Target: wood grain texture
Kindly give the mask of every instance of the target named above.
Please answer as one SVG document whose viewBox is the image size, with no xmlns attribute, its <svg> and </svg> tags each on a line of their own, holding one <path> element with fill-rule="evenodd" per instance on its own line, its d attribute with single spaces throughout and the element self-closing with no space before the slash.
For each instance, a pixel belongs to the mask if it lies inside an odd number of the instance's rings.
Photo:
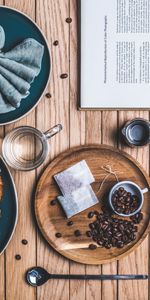
<svg viewBox="0 0 150 300">
<path fill-rule="evenodd" d="M 85 144 L 85 112 L 81 112 L 77 111 L 77 107 L 78 89 L 78 74 L 77 69 L 79 54 L 79 49 L 77 44 L 78 36 L 78 30 L 77 9 L 76 0 L 70 0 L 70 17 L 72 18 L 72 22 L 70 25 L 70 147 L 76 146 L 80 145 Z M 70 300 L 85 300 L 85 289 L 86 281 L 70 281 L 69 290 Z M 70 261 L 70 274 L 85 274 L 85 266 L 74 262 Z M 74 72 L 71 71 L 74 70 Z"/>
<path fill-rule="evenodd" d="M 137 274 L 148 274 L 148 237 L 138 249 L 127 257 L 123 259 L 119 262 L 119 273 L 122 274 L 126 273 Z M 119 282 L 118 297 L 123 300 L 148 300 L 148 283 L 146 280 L 145 282 L 139 281 L 133 281 L 135 282 L 129 281 L 131 282 Z M 149 174 L 149 148 L 148 146 L 141 148 L 131 148 L 121 145 L 120 144 L 120 148 L 131 154 L 134 157 L 140 162 Z M 149 120 L 149 116 L 148 112 L 141 112 L 135 111 L 137 112 L 119 112 L 119 127 L 121 128 L 124 123 L 128 120 L 130 120 L 136 117 L 142 117 Z"/>
<path fill-rule="evenodd" d="M 14 236 L 12 241 L 6 251 L 6 299 L 13 299 L 20 300 L 20 298 L 25 299 L 36 299 L 36 290 L 28 287 L 24 280 L 24 274 L 26 269 L 36 264 L 36 249 L 35 228 L 31 211 L 31 200 L 34 182 L 35 182 L 35 171 L 27 173 L 23 172 L 16 172 L 11 170 L 13 175 L 17 190 L 18 195 L 19 209 L 19 215 L 18 222 Z M 30 16 L 35 21 L 35 0 L 27 1 L 21 0 L 17 1 L 11 0 L 6 0 L 4 5 L 10 6 L 23 12 Z M 9 132 L 12 128 L 23 125 L 30 124 L 31 126 L 35 126 L 35 110 L 33 110 L 28 116 L 11 125 L 6 126 L 5 133 Z M 28 239 L 28 245 L 24 246 L 21 242 L 22 239 Z M 21 255 L 21 260 L 17 261 L 15 258 L 16 253 Z"/>
<path fill-rule="evenodd" d="M 96 143 L 99 144 L 101 143 L 101 124 L 102 126 L 101 112 L 93 111 L 88 111 L 90 112 L 86 112 L 86 128 L 85 132 L 86 136 L 86 144 Z M 97 299 L 102 300 L 102 283 L 100 282 L 95 282 L 90 280 L 86 282 L 86 299 L 89 300 L 93 300 Z M 86 266 L 86 274 L 101 274 L 101 266 Z"/>
<path fill-rule="evenodd" d="M 102 138 L 101 140 L 103 144 L 106 144 L 115 147 L 117 147 L 118 140 L 117 137 L 117 112 L 115 111 L 103 111 L 102 114 L 102 127 L 103 125 L 102 132 Z M 111 281 L 105 282 L 106 281 L 102 282 L 102 300 L 106 300 L 110 298 L 110 294 L 111 296 L 111 300 L 117 300 L 117 285 L 118 285 L 116 281 Z M 112 262 L 114 263 L 107 264 L 102 266 L 102 274 L 117 274 L 117 262 Z"/>
<path fill-rule="evenodd" d="M 49 100 L 46 96 L 37 108 L 37 115 L 36 124 L 38 128 L 44 131 L 55 125 L 57 123 L 61 123 L 63 126 L 63 131 L 49 141 L 51 149 L 47 161 L 48 162 L 59 153 L 69 147 L 69 77 L 66 79 L 61 79 L 60 76 L 63 72 L 69 74 L 69 26 L 65 21 L 69 14 L 69 0 L 50 0 L 44 1 L 44 6 L 42 0 L 37 0 L 36 14 L 38 23 L 47 37 L 50 49 L 51 49 L 52 61 L 53 64 L 51 77 L 48 89 L 52 96 Z M 69 273 L 69 262 L 54 251 L 45 243 L 38 234 L 37 243 L 37 264 L 43 266 L 52 273 Z M 37 294 L 38 299 L 58 299 L 65 300 L 69 299 L 69 281 L 65 281 L 51 280 L 47 286 L 46 285 L 38 289 Z M 59 40 L 59 46 L 54 46 L 53 44 L 55 40 Z"/>
</svg>

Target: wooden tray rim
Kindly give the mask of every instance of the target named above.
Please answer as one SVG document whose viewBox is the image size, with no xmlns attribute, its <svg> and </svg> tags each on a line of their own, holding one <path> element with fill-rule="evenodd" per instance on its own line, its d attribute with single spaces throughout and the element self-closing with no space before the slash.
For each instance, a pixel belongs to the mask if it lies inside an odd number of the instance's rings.
<svg viewBox="0 0 150 300">
<path fill-rule="evenodd" d="M 45 178 L 52 168 L 61 160 L 70 154 L 74 152 L 85 150 L 93 149 L 93 148 L 97 150 L 109 150 L 117 153 L 125 157 L 138 167 L 138 168 L 144 176 L 147 182 L 148 187 L 150 188 L 150 179 L 148 175 L 144 169 L 137 160 L 127 153 L 117 148 L 103 144 L 104 145 L 94 144 L 85 145 L 72 147 L 69 149 L 59 154 L 42 170 L 41 174 L 38 179 L 38 182 L 36 188 L 34 202 L 34 206 L 35 214 L 37 222 L 38 225 L 42 235 L 50 246 L 56 251 L 64 257 L 78 263 L 89 265 L 98 265 L 110 263 L 120 259 L 128 255 L 136 249 L 144 240 L 147 236 L 150 231 L 150 221 L 142 236 L 139 241 L 138 241 L 129 249 L 123 253 L 112 258 L 107 259 L 94 262 L 88 262 L 88 263 L 84 261 L 84 257 L 82 260 L 82 257 L 76 259 L 72 254 L 65 251 L 59 250 L 49 238 L 43 229 L 42 226 L 40 219 L 38 215 L 37 204 L 37 196 L 45 179 Z"/>
</svg>

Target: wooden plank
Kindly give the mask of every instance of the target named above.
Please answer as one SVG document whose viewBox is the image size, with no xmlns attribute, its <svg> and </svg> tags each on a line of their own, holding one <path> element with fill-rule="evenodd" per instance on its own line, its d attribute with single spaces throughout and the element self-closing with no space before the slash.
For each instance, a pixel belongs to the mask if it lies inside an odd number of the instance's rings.
<svg viewBox="0 0 150 300">
<path fill-rule="evenodd" d="M 128 256 L 123 259 L 119 261 L 119 273 L 122 274 L 128 273 L 131 274 L 148 274 L 148 237 L 139 248 Z M 118 291 L 118 299 L 125 300 L 148 300 L 148 281 L 129 281 L 121 282 L 120 280 Z M 120 148 L 127 152 L 136 158 L 143 166 L 148 173 L 149 170 L 149 148 L 147 145 L 146 147 L 134 148 L 133 149 L 126 146 L 120 144 Z M 138 112 L 119 112 L 119 127 L 121 128 L 126 121 L 132 119 L 136 117 L 142 117 L 149 120 L 149 116 L 148 112 L 136 111 Z"/>
<path fill-rule="evenodd" d="M 5 254 L 2 254 L 0 257 L 0 288 L 1 286 L 0 291 L 0 299 L 3 300 L 5 299 Z"/>
<path fill-rule="evenodd" d="M 27 268 L 28 268 L 36 264 L 36 241 L 35 228 L 33 224 L 32 216 L 31 211 L 31 197 L 33 188 L 33 184 L 35 179 L 35 171 L 26 173 L 24 172 L 18 172 L 12 171 L 15 182 L 17 188 L 19 204 L 19 216 L 18 223 L 15 234 L 12 241 L 9 246 L 6 252 L 6 299 L 13 299 L 20 300 L 20 297 L 25 300 L 27 299 L 34 300 L 36 297 L 36 292 L 34 288 L 29 288 L 24 279 L 24 274 Z M 20 10 L 26 13 L 34 19 L 35 17 L 35 1 L 33 0 L 29 2 L 22 0 L 18 1 L 10 0 L 6 0 L 5 3 L 7 5 Z M 12 128 L 23 125 L 30 124 L 31 126 L 35 126 L 35 110 L 26 117 L 12 125 L 6 126 L 6 133 L 9 132 Z M 18 261 L 14 259 L 16 254 L 21 254 L 22 259 Z M 28 245 L 24 246 L 21 242 L 22 239 L 28 239 Z"/>
<path fill-rule="evenodd" d="M 117 147 L 117 112 L 115 111 L 103 111 L 102 114 L 102 143 L 116 147 Z M 110 294 L 111 296 L 111 300 L 113 300 L 117 299 L 117 282 L 113 281 L 107 281 L 109 282 L 103 281 L 102 284 L 102 300 L 106 300 L 110 298 Z M 117 262 L 115 262 L 108 264 L 104 264 L 102 267 L 102 274 L 117 274 Z"/>
<path fill-rule="evenodd" d="M 87 112 L 86 113 L 86 144 L 91 144 L 95 143 L 96 144 L 100 144 L 102 135 L 101 134 L 101 112 L 99 111 L 89 111 Z M 89 280 L 90 281 L 86 281 L 86 300 L 95 300 L 97 299 L 102 300 L 102 287 L 101 283 L 102 282 Z M 86 266 L 86 274 L 101 274 L 101 267 L 100 265 L 98 266 Z"/>
<path fill-rule="evenodd" d="M 37 0 L 37 7 L 36 12 L 37 22 L 45 33 L 51 50 L 53 66 L 52 67 L 52 71 L 50 83 L 47 91 L 51 93 L 52 97 L 51 99 L 45 98 L 39 105 L 37 109 L 37 127 L 43 131 L 48 129 L 58 123 L 62 123 L 64 130 L 50 141 L 50 146 L 51 146 L 47 161 L 48 162 L 55 156 L 69 147 L 69 78 L 61 79 L 60 76 L 63 72 L 69 74 L 69 25 L 65 20 L 69 15 L 69 0 L 60 1 L 62 0 L 45 0 L 43 6 L 43 0 Z M 50 246 L 43 242 L 44 240 L 38 234 L 37 241 L 37 264 L 45 267 L 49 271 L 55 273 L 69 273 L 69 261 L 64 258 L 51 249 Z M 38 289 L 37 294 L 37 299 L 58 299 L 65 300 L 69 299 L 69 281 L 57 280 L 51 280 L 48 284 Z M 55 40 L 59 40 L 59 46 L 54 46 L 53 44 Z"/>
<path fill-rule="evenodd" d="M 77 42 L 78 38 L 77 17 L 77 0 L 70 0 L 70 17 L 72 18 L 72 22 L 70 25 L 70 147 L 80 145 L 85 143 L 85 112 L 81 112 L 77 111 L 78 84 L 78 71 L 77 67 L 78 61 L 78 46 Z M 85 281 L 79 281 L 70 281 L 70 300 L 85 300 Z M 70 261 L 70 274 L 85 274 L 85 265 L 79 264 Z"/>
</svg>

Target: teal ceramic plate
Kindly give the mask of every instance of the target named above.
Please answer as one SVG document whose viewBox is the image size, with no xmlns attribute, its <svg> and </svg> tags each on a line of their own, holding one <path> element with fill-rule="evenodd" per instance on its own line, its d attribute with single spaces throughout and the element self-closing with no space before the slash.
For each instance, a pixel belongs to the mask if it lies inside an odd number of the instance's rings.
<svg viewBox="0 0 150 300">
<path fill-rule="evenodd" d="M 0 166 L 1 174 L 3 179 L 4 187 L 4 191 L 2 201 L 0 201 L 0 212 L 1 210 L 0 217 L 0 255 L 3 251 L 7 246 L 14 232 L 15 227 L 17 222 L 18 212 L 18 205 L 17 196 L 14 183 L 10 173 L 6 165 L 1 157 L 0 158 Z"/>
<path fill-rule="evenodd" d="M 39 75 L 35 80 L 31 86 L 30 95 L 26 99 L 22 100 L 20 107 L 14 111 L 4 114 L 0 114 L 0 125 L 2 125 L 13 122 L 19 119 L 28 113 L 32 109 L 37 105 L 45 90 L 48 82 L 51 68 L 51 61 L 50 54 L 47 42 L 44 36 L 39 28 L 29 17 L 18 11 L 4 6 L 0 6 L 0 25 L 5 29 L 6 39 L 5 46 L 2 51 L 7 51 L 14 47 L 17 43 L 21 42 L 24 38 L 33 38 L 40 42 L 40 43 L 44 45 L 44 54 L 42 62 L 42 66 L 41 71 Z"/>
</svg>

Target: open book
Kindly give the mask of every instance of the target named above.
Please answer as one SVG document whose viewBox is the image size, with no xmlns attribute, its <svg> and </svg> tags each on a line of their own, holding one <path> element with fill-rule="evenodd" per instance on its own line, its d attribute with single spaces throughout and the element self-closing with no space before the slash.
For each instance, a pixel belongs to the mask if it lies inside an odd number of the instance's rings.
<svg viewBox="0 0 150 300">
<path fill-rule="evenodd" d="M 106 0 L 102 1 L 98 0 L 81 0 L 81 51 L 80 108 L 85 109 L 107 109 L 150 108 L 150 0 L 136 0 L 132 1 L 128 0 Z"/>
</svg>

